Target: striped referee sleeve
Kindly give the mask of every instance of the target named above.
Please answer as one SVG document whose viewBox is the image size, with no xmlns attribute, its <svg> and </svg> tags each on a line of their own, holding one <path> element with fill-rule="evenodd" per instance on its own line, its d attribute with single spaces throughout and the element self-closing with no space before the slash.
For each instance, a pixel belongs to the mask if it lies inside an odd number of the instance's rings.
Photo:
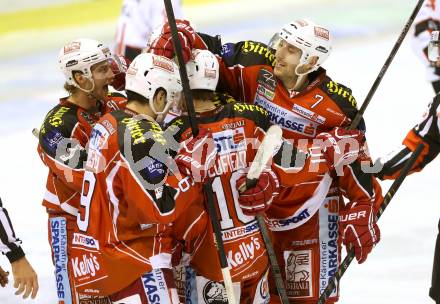
<svg viewBox="0 0 440 304">
<path fill-rule="evenodd" d="M 7 210 L 3 207 L 2 202 L 0 197 L 0 251 L 5 254 L 11 263 L 16 261 L 20 259 L 25 255 L 21 247 L 21 240 L 16 237 Z"/>
</svg>

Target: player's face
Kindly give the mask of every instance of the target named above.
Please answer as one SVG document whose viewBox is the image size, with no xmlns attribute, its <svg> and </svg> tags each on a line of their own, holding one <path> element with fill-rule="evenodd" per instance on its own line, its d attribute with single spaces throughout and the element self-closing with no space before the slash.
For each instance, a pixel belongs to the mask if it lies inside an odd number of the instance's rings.
<svg viewBox="0 0 440 304">
<path fill-rule="evenodd" d="M 115 76 L 111 69 L 111 65 L 109 61 L 104 61 L 94 65 L 91 69 L 92 73 L 92 77 L 94 81 L 95 85 L 93 92 L 94 96 L 99 99 L 104 99 L 108 94 L 109 89 L 108 87 L 113 81 Z"/>
<path fill-rule="evenodd" d="M 281 39 L 276 50 L 275 56 L 276 60 L 274 70 L 274 75 L 281 79 L 292 78 L 296 78 L 295 69 L 299 62 L 301 57 L 302 51 L 298 48 L 286 42 L 285 40 Z"/>
</svg>

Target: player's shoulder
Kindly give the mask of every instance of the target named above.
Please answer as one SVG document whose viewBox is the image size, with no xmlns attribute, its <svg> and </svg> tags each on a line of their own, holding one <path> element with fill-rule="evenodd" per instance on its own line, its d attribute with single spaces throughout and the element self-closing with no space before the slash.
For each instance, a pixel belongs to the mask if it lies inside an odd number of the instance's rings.
<svg viewBox="0 0 440 304">
<path fill-rule="evenodd" d="M 144 149 L 146 153 L 151 147 L 157 143 L 162 146 L 166 146 L 166 141 L 163 135 L 163 130 L 157 122 L 150 121 L 141 115 L 136 115 L 134 116 L 121 110 L 117 110 L 108 114 L 115 118 L 117 128 L 119 145 L 122 153 L 124 153 L 124 149 L 128 144 L 132 149 L 133 152 L 135 150 L 141 154 Z"/>
<path fill-rule="evenodd" d="M 335 81 L 330 78 L 327 75 L 319 85 L 319 88 L 343 111 L 345 115 L 352 119 L 356 115 L 357 111 L 357 102 L 353 94 L 351 89 L 347 86 L 341 83 Z"/>
<path fill-rule="evenodd" d="M 79 121 L 78 114 L 78 106 L 70 103 L 65 103 L 61 102 L 54 107 L 49 111 L 45 117 L 40 130 L 40 135 L 46 136 L 44 135 L 51 133 L 59 133 L 64 137 L 70 137 L 74 128 Z"/>
<path fill-rule="evenodd" d="M 268 117 L 269 114 L 267 110 L 257 105 L 241 102 L 237 102 L 235 103 L 226 105 L 227 109 L 235 114 L 235 116 L 242 116 L 250 119 L 254 119 L 262 117 L 264 118 Z"/>
<path fill-rule="evenodd" d="M 260 42 L 250 40 L 247 40 L 236 43 L 227 43 L 222 46 L 221 56 L 227 65 L 233 65 L 238 64 L 244 66 L 266 65 L 273 66 L 275 59 L 275 51 L 269 47 L 265 44 Z"/>
<path fill-rule="evenodd" d="M 54 156 L 59 145 L 64 140 L 72 138 L 75 128 L 79 122 L 78 113 L 78 107 L 73 104 L 61 102 L 54 107 L 49 111 L 40 127 L 39 138 L 39 143 L 46 153 Z"/>
</svg>

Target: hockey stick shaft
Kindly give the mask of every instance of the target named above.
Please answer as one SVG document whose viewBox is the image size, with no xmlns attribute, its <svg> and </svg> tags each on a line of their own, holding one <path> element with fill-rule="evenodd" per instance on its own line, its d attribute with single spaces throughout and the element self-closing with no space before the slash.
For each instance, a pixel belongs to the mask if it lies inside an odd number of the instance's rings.
<svg viewBox="0 0 440 304">
<path fill-rule="evenodd" d="M 421 7 L 424 1 L 425 0 L 419 0 L 410 17 L 406 23 L 404 27 L 393 48 L 387 58 L 370 90 L 350 126 L 350 130 L 356 128 L 361 120 L 365 111 L 377 89 L 385 74 L 387 70 L 395 56 L 403 41 L 409 30 Z"/>
<path fill-rule="evenodd" d="M 278 125 L 272 125 L 268 130 L 265 137 L 260 145 L 253 162 L 250 167 L 247 175 L 246 188 L 250 188 L 254 187 L 260 175 L 263 171 L 267 163 L 271 159 L 276 148 L 281 143 L 282 131 Z M 271 268 L 276 287 L 282 303 L 285 304 L 289 303 L 287 294 L 281 274 L 281 272 L 267 227 L 263 215 L 257 213 L 256 218 L 266 249 L 268 255 Z"/>
<path fill-rule="evenodd" d="M 387 207 L 406 177 L 419 156 L 423 150 L 424 146 L 421 142 L 403 167 L 401 172 L 397 178 L 393 183 L 384 197 L 376 216 L 379 219 Z M 335 275 L 329 281 L 329 283 L 325 289 L 322 293 L 318 301 L 318 304 L 324 304 L 330 296 L 343 275 L 351 263 L 355 256 L 354 249 L 350 249 L 342 263 L 340 265 Z"/>
<path fill-rule="evenodd" d="M 195 114 L 193 100 L 185 65 L 182 54 L 182 49 L 178 35 L 177 28 L 172 5 L 171 0 L 164 0 L 165 7 L 169 25 L 171 30 L 173 44 L 179 65 L 179 70 L 186 104 L 192 133 L 194 137 L 198 134 L 199 130 Z M 229 304 L 234 304 L 238 303 L 235 298 L 230 270 L 225 252 L 219 220 L 215 209 L 214 202 L 212 185 L 206 182 L 203 186 L 204 191 L 207 202 L 207 208 L 213 229 L 218 250 L 221 269 Z"/>
</svg>

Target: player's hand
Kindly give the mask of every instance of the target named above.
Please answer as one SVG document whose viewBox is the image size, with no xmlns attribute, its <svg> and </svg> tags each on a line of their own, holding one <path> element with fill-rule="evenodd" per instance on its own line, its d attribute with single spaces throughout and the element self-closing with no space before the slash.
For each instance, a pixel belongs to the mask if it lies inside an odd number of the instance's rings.
<svg viewBox="0 0 440 304">
<path fill-rule="evenodd" d="M 9 281 L 8 282 L 8 278 L 9 272 L 4 271 L 0 266 L 0 286 L 5 287 Z"/>
<path fill-rule="evenodd" d="M 120 91 L 124 90 L 125 88 L 125 77 L 127 69 L 131 62 L 129 59 L 121 55 L 115 55 L 113 59 L 111 61 L 111 68 L 115 76 L 113 81 L 111 85 L 115 90 Z"/>
<path fill-rule="evenodd" d="M 11 262 L 13 276 L 14 280 L 14 288 L 18 288 L 14 295 L 19 295 L 23 293 L 23 298 L 26 299 L 30 294 L 33 300 L 36 296 L 39 288 L 37 275 L 32 267 L 27 260 L 26 257 L 22 257 L 22 258 L 12 263 Z"/>
<path fill-rule="evenodd" d="M 175 161 L 181 173 L 187 175 L 191 175 L 196 182 L 204 182 L 208 176 L 209 169 L 214 165 L 217 154 L 217 148 L 212 136 L 212 133 L 206 129 L 200 128 L 199 133 L 195 138 L 191 137 L 191 138 L 181 143 L 180 148 L 175 158 Z"/>
<path fill-rule="evenodd" d="M 195 43 L 196 38 L 196 34 L 194 30 L 189 21 L 176 19 L 176 24 L 178 32 L 178 36 L 182 47 L 182 52 L 184 63 L 188 62 L 191 57 L 191 53 Z M 175 56 L 172 40 L 171 30 L 169 25 L 167 21 L 164 25 L 160 34 L 149 46 L 149 51 L 157 55 L 164 56 L 171 59 Z"/>
<path fill-rule="evenodd" d="M 369 202 L 354 202 L 349 204 L 346 208 L 339 213 L 339 233 L 342 237 L 342 241 L 345 246 L 354 248 L 355 255 L 358 262 L 360 264 L 364 262 L 374 246 L 380 241 L 380 231 L 376 221 L 376 217 L 374 212 L 373 205 Z"/>
<path fill-rule="evenodd" d="M 276 174 L 272 170 L 268 169 L 262 172 L 255 186 L 249 189 L 246 188 L 246 175 L 241 176 L 236 183 L 236 187 L 239 193 L 238 201 L 243 213 L 246 215 L 253 216 L 257 214 L 266 211 L 270 207 L 272 202 L 274 198 L 278 195 L 280 186 L 278 178 Z"/>
<path fill-rule="evenodd" d="M 341 175 L 340 171 L 343 165 L 351 164 L 353 162 L 357 159 L 362 160 L 368 159 L 368 153 L 364 135 L 362 131 L 356 129 L 352 130 L 347 130 L 343 128 L 337 127 L 330 131 L 321 133 L 317 135 L 313 147 L 309 149 L 312 156 L 323 156 L 330 170 L 336 169 L 338 175 Z"/>
</svg>

